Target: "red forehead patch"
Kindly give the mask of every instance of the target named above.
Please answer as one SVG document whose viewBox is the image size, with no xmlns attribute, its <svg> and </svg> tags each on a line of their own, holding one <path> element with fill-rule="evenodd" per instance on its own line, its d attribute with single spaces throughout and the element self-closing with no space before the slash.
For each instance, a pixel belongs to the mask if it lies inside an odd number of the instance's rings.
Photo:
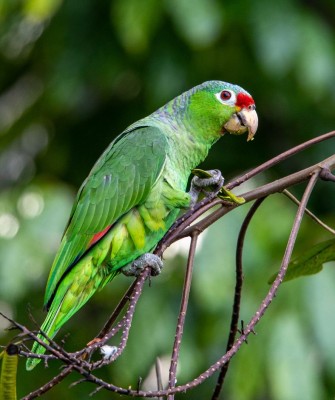
<svg viewBox="0 0 335 400">
<path fill-rule="evenodd" d="M 255 104 L 255 103 L 252 97 L 245 93 L 238 93 L 237 96 L 236 106 L 243 108 L 245 108 L 251 105 Z"/>
</svg>

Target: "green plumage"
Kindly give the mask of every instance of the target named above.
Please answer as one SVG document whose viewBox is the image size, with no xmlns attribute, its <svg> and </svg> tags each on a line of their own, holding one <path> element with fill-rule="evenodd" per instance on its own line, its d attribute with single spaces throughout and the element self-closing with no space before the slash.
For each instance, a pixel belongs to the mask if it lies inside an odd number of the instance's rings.
<svg viewBox="0 0 335 400">
<path fill-rule="evenodd" d="M 222 104 L 215 95 L 223 90 L 249 95 L 240 87 L 217 81 L 211 81 L 198 86 L 176 98 L 149 116 L 132 125 L 114 140 L 101 156 L 79 190 L 75 203 L 58 252 L 50 272 L 45 295 L 45 305 L 49 311 L 41 329 L 52 338 L 67 320 L 82 307 L 97 290 L 103 288 L 122 268 L 143 254 L 153 249 L 175 220 L 180 209 L 187 208 L 190 204 L 190 195 L 185 191 L 191 171 L 205 158 L 211 146 L 224 132 L 223 125 L 242 108 L 235 104 Z M 27 369 L 31 369 L 40 361 L 36 359 L 27 359 Z M 41 354 L 46 350 L 35 342 L 32 351 Z"/>
</svg>

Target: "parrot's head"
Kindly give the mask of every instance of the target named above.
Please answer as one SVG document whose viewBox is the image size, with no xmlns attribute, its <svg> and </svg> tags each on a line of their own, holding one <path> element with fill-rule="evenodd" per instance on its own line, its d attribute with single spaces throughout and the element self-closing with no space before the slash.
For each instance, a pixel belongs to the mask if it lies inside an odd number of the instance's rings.
<svg viewBox="0 0 335 400">
<path fill-rule="evenodd" d="M 194 88 L 190 96 L 190 111 L 198 120 L 199 125 L 204 124 L 203 126 L 206 130 L 213 129 L 222 135 L 227 132 L 232 134 L 239 135 L 248 132 L 247 141 L 252 140 L 256 132 L 258 125 L 258 117 L 255 108 L 255 103 L 251 95 L 239 86 L 220 81 L 208 81 Z"/>
</svg>

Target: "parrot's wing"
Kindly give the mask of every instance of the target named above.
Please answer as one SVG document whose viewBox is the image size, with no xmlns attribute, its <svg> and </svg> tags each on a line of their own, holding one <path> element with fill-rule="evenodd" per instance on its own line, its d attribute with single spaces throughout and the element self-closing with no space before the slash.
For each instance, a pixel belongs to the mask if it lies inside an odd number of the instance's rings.
<svg viewBox="0 0 335 400">
<path fill-rule="evenodd" d="M 99 240 L 118 219 L 133 207 L 144 201 L 163 170 L 168 150 L 167 138 L 159 128 L 147 126 L 143 126 L 120 135 L 105 151 L 95 165 L 80 189 L 59 249 L 49 275 L 45 296 L 45 305 L 48 305 L 59 282 L 67 271 L 73 266 L 94 243 Z"/>
</svg>

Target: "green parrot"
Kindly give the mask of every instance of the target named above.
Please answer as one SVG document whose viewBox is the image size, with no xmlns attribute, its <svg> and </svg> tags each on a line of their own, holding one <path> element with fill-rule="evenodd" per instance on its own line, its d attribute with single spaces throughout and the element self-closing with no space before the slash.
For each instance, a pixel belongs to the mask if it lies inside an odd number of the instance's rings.
<svg viewBox="0 0 335 400">
<path fill-rule="evenodd" d="M 224 181 L 219 171 L 210 171 L 212 178 L 193 177 L 190 193 L 185 190 L 192 170 L 205 159 L 211 146 L 225 133 L 238 134 L 248 132 L 248 140 L 252 139 L 257 129 L 258 121 L 253 97 L 239 86 L 219 81 L 209 81 L 195 87 L 175 98 L 150 115 L 132 124 L 113 141 L 98 160 L 79 190 L 57 254 L 51 269 L 46 287 L 45 304 L 48 313 L 41 329 L 48 337 L 53 338 L 65 322 L 75 314 L 90 298 L 96 291 L 101 289 L 120 272 L 130 275 L 135 275 L 146 266 L 151 266 L 153 275 L 159 273 L 163 263 L 160 258 L 150 253 L 175 221 L 181 209 L 186 209 L 195 204 L 199 193 L 203 187 L 216 184 L 219 190 Z M 28 357 L 26 367 L 30 371 L 41 360 Z M 45 351 L 44 347 L 35 342 L 31 351 L 42 355 Z M 48 341 L 40 335 L 41 340 Z"/>
</svg>

